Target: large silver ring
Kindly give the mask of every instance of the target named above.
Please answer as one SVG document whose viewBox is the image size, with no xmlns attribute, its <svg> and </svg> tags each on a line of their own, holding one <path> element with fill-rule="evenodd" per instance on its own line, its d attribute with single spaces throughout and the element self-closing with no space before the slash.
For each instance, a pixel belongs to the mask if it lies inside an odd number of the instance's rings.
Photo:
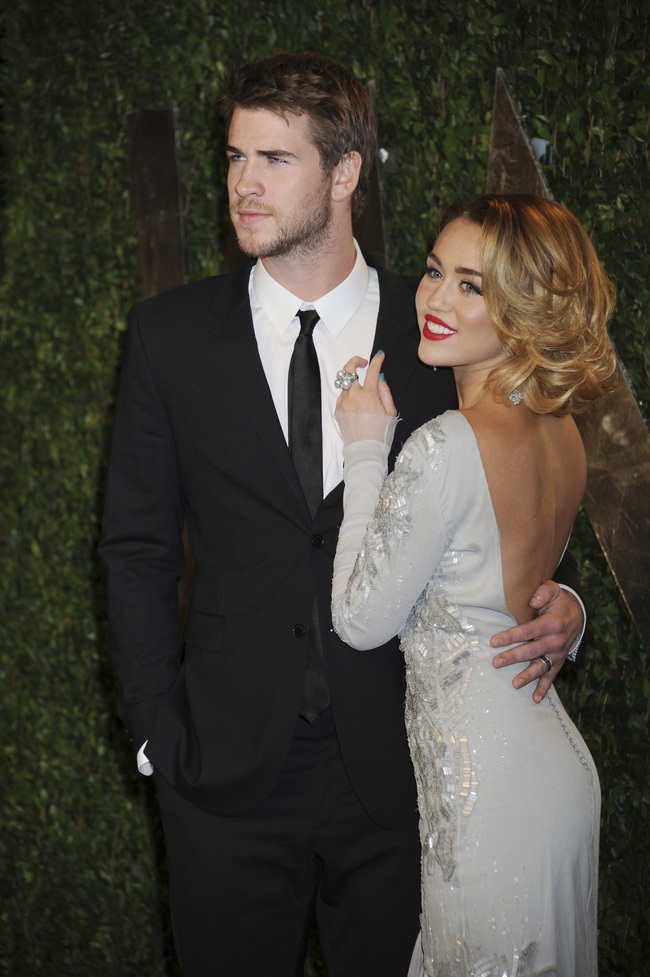
<svg viewBox="0 0 650 977">
<path fill-rule="evenodd" d="M 553 666 L 551 660 L 547 656 L 543 655 L 535 659 L 543 663 L 545 669 L 545 673 L 549 672 Z"/>
<path fill-rule="evenodd" d="M 337 374 L 334 383 L 336 389 L 347 390 L 351 387 L 353 383 L 359 379 L 358 374 L 340 370 Z"/>
</svg>

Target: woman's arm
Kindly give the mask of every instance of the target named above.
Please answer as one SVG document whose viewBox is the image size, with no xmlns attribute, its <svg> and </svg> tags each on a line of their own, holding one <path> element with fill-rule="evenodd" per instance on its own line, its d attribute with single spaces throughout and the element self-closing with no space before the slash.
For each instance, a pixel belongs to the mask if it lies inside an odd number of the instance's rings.
<svg viewBox="0 0 650 977">
<path fill-rule="evenodd" d="M 335 629 L 341 638 L 357 650 L 368 650 L 384 643 L 402 629 L 413 606 L 427 584 L 444 548 L 443 518 L 432 483 L 434 479 L 429 454 L 422 449 L 422 436 L 409 439 L 396 463 L 394 472 L 384 481 L 390 441 L 381 440 L 387 420 L 395 416 L 389 392 L 379 373 L 383 356 L 379 353 L 369 368 L 364 387 L 351 390 L 340 398 L 336 416 L 344 437 L 344 519 L 341 527 L 334 567 L 332 614 Z M 351 373 L 360 364 L 356 359 L 345 368 Z"/>
</svg>

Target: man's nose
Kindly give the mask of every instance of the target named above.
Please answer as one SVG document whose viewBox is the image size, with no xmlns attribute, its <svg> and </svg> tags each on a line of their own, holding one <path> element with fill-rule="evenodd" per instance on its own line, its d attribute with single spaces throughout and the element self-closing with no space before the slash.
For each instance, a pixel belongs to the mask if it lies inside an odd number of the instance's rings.
<svg viewBox="0 0 650 977">
<path fill-rule="evenodd" d="M 237 175 L 233 185 L 236 192 L 242 198 L 252 195 L 259 196 L 263 193 L 263 184 L 260 177 L 259 168 L 254 161 L 247 160 L 244 164 L 241 170 Z"/>
</svg>

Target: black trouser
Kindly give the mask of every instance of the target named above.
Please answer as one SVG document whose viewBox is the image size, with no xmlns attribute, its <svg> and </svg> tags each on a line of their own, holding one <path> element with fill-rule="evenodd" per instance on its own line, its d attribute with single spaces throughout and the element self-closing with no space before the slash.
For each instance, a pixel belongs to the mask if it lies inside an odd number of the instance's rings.
<svg viewBox="0 0 650 977">
<path fill-rule="evenodd" d="M 294 740 L 280 780 L 268 800 L 253 814 L 235 818 L 217 816 L 197 809 L 157 777 L 161 810 L 166 837 L 174 937 L 185 977 L 302 977 L 308 933 L 314 913 L 329 977 L 405 977 L 419 924 L 420 898 L 420 849 L 416 825 L 395 831 L 377 827 L 360 805 L 345 772 L 329 708 L 311 725 L 299 718 Z"/>
</svg>

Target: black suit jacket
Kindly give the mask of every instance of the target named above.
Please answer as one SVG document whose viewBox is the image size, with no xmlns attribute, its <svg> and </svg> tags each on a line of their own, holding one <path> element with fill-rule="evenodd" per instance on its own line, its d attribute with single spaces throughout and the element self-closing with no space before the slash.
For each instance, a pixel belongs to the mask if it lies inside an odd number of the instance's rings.
<svg viewBox="0 0 650 977">
<path fill-rule="evenodd" d="M 416 819 L 416 798 L 403 720 L 404 666 L 396 639 L 372 652 L 354 652 L 332 631 L 329 606 L 333 559 L 342 515 L 342 483 L 324 500 L 312 521 L 295 472 L 258 355 L 248 297 L 249 265 L 238 272 L 188 285 L 147 301 L 132 309 L 115 419 L 100 553 L 106 567 L 111 656 L 120 687 L 119 712 L 137 748 L 148 739 L 147 755 L 173 787 L 197 805 L 228 816 L 256 809 L 273 788 L 286 757 L 300 706 L 311 605 L 317 595 L 332 708 L 344 761 L 357 793 L 369 814 L 381 825 L 397 826 Z M 375 347 L 385 350 L 387 375 L 401 416 L 392 458 L 414 428 L 456 403 L 450 371 L 432 371 L 417 360 L 418 333 L 411 285 L 379 268 L 380 300 Z M 177 585 L 184 569 L 181 533 L 185 517 L 194 561 L 194 584 L 183 651 L 179 642 Z"/>
</svg>

